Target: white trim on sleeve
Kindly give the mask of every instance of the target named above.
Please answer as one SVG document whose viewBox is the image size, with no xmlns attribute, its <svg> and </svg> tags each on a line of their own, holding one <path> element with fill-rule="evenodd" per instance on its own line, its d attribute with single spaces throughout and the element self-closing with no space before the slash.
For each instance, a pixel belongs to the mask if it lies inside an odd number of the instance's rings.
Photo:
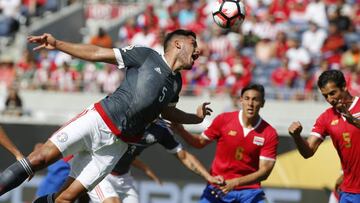
<svg viewBox="0 0 360 203">
<path fill-rule="evenodd" d="M 324 139 L 320 134 L 315 132 L 311 132 L 310 135 L 315 136 L 322 140 L 324 140 Z"/>
<path fill-rule="evenodd" d="M 113 49 L 117 63 L 118 63 L 118 68 L 121 69 L 125 68 L 124 62 L 120 51 L 118 48 L 113 48 Z"/>
<path fill-rule="evenodd" d="M 276 161 L 276 159 L 263 156 L 260 156 L 260 160 L 274 161 Z"/>
<path fill-rule="evenodd" d="M 183 151 L 183 148 L 181 144 L 180 144 L 174 148 L 170 150 L 166 150 L 170 153 L 173 154 L 175 154 L 181 151 L 182 149 Z"/>
<path fill-rule="evenodd" d="M 204 139 L 209 140 L 211 139 L 206 135 L 203 133 L 201 133 L 200 136 L 201 137 Z"/>
</svg>

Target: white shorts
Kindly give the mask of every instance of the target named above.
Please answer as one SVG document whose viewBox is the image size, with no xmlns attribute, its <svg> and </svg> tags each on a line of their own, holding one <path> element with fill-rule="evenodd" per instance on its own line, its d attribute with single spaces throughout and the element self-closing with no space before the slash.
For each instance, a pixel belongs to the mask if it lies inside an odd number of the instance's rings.
<svg viewBox="0 0 360 203">
<path fill-rule="evenodd" d="M 132 177 L 130 173 L 126 173 L 126 174 L 119 176 L 114 175 L 110 174 L 105 177 L 92 191 L 88 192 L 88 194 L 91 200 L 91 202 L 96 203 L 100 203 L 104 201 L 104 200 L 108 198 L 115 197 L 120 198 L 121 202 L 124 203 L 139 203 L 138 193 L 135 186 L 133 177 Z"/>
<path fill-rule="evenodd" d="M 71 155 L 75 155 L 71 163 L 71 169 L 70 176 L 77 180 L 89 191 L 93 189 L 107 174 L 109 174 L 119 159 L 120 159 L 127 149 L 128 145 L 116 137 L 107 126 L 96 110 L 91 106 L 71 120 L 57 131 L 53 135 L 50 139 L 58 148 L 64 157 Z"/>
</svg>

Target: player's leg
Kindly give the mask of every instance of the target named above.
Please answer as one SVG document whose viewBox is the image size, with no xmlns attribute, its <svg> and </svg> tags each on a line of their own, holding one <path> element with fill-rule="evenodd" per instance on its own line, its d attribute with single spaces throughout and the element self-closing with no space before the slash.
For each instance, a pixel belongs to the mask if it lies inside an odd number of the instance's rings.
<svg viewBox="0 0 360 203">
<path fill-rule="evenodd" d="M 0 196 L 5 193 L 18 186 L 35 172 L 48 166 L 61 158 L 64 154 L 67 156 L 82 150 L 84 145 L 83 137 L 89 134 L 94 121 L 94 117 L 86 113 L 92 109 L 90 108 L 81 113 L 73 119 L 71 120 L 56 132 L 53 135 L 45 144 L 40 147 L 34 149 L 34 151 L 26 158 L 16 162 L 6 169 L 0 175 Z"/>
<path fill-rule="evenodd" d="M 137 190 L 135 186 L 135 181 L 133 177 L 131 175 L 129 171 L 128 173 L 127 173 L 123 175 L 116 175 L 112 174 L 108 175 L 108 179 L 111 183 L 119 196 L 122 203 L 140 203 L 139 198 Z"/>
<path fill-rule="evenodd" d="M 66 189 L 56 195 L 56 202 L 70 202 L 74 201 L 87 191 L 90 191 L 103 180 L 106 175 L 109 174 L 115 165 L 127 149 L 127 144 L 118 139 L 112 134 L 110 129 L 106 125 L 97 112 L 94 112 L 94 116 L 95 120 L 92 124 L 91 132 L 88 136 L 84 136 L 82 139 L 86 145 L 84 150 L 75 155 L 71 163 L 71 171 L 69 176 L 75 179 Z"/>
<path fill-rule="evenodd" d="M 0 196 L 18 186 L 23 182 L 30 176 L 32 176 L 35 172 L 44 168 L 61 158 L 61 154 L 59 150 L 51 141 L 47 141 L 45 144 L 40 147 L 35 149 L 28 157 L 18 161 L 13 164 L 4 170 L 0 175 Z"/>
<path fill-rule="evenodd" d="M 114 188 L 110 182 L 109 183 L 108 176 L 110 175 L 107 175 L 96 187 L 89 192 L 88 193 L 89 196 L 91 200 L 91 202 L 96 203 L 119 203 L 121 202 Z"/>
</svg>

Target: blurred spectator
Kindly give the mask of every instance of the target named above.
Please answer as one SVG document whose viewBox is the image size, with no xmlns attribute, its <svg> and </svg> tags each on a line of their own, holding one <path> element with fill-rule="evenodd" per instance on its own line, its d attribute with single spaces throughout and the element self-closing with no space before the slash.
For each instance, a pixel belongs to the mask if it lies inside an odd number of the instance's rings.
<svg viewBox="0 0 360 203">
<path fill-rule="evenodd" d="M 275 39 L 274 45 L 275 57 L 279 60 L 286 56 L 285 55 L 289 47 L 288 46 L 287 40 L 287 36 L 285 32 L 281 31 L 280 33 L 279 31 Z"/>
<path fill-rule="evenodd" d="M 298 39 L 297 38 L 293 38 L 289 40 L 289 48 L 286 53 L 286 56 L 289 60 L 288 65 L 289 63 L 289 69 L 293 71 L 295 71 L 300 74 L 306 70 L 307 70 L 310 64 L 311 60 L 309 52 L 303 47 L 301 45 Z"/>
<path fill-rule="evenodd" d="M 5 108 L 3 112 L 3 115 L 12 116 L 21 116 L 23 112 L 22 107 L 22 101 L 18 93 L 18 89 L 15 87 L 10 87 L 8 90 L 8 95 L 5 102 Z"/>
<path fill-rule="evenodd" d="M 283 99 L 287 100 L 292 99 L 291 90 L 295 85 L 298 74 L 295 70 L 290 70 L 288 65 L 289 61 L 285 56 L 282 60 L 282 64 L 271 72 L 271 80 L 272 86 L 276 88 L 275 95 L 276 93 L 275 98 L 283 100 Z"/>
<path fill-rule="evenodd" d="M 20 13 L 20 9 L 21 1 L 19 0 L 0 0 L 0 36 L 11 36 L 16 32 L 18 31 L 20 25 L 19 21 Z"/>
<path fill-rule="evenodd" d="M 130 44 L 132 45 L 136 45 L 152 47 L 156 42 L 156 35 L 154 32 L 150 32 L 149 28 L 148 26 L 144 26 L 141 31 L 136 33 L 133 37 Z"/>
<path fill-rule="evenodd" d="M 318 27 L 318 25 L 314 22 L 310 21 L 312 22 L 309 22 L 309 29 L 305 31 L 302 35 L 302 46 L 308 50 L 311 55 L 318 57 L 321 55 L 321 48 L 327 36 L 327 33 L 323 29 Z"/>
<path fill-rule="evenodd" d="M 287 22 L 289 17 L 290 11 L 289 4 L 285 1 L 287 0 L 273 0 L 272 3 L 269 8 L 269 13 L 271 13 L 274 17 L 275 22 L 278 23 L 282 23 Z"/>
<path fill-rule="evenodd" d="M 328 20 L 326 10 L 326 6 L 323 0 L 312 0 L 308 5 L 306 9 L 306 19 L 310 22 L 312 22 L 321 28 L 327 28 L 328 24 Z"/>
<path fill-rule="evenodd" d="M 15 68 L 13 59 L 9 56 L 4 54 L 4 55 L 1 56 L 0 61 L 0 83 L 3 83 L 6 87 L 10 87 L 14 82 L 16 78 L 16 70 Z"/>
<path fill-rule="evenodd" d="M 107 64 L 103 67 L 105 68 L 99 72 L 97 76 L 97 82 L 100 86 L 100 91 L 107 94 L 111 93 L 116 90 L 116 89 L 122 81 L 124 78 L 124 69 L 119 70 L 119 69 L 112 65 Z"/>
<path fill-rule="evenodd" d="M 154 10 L 154 6 L 152 4 L 148 4 L 144 12 L 145 13 L 140 14 L 137 19 L 137 23 L 141 28 L 148 27 L 146 28 L 150 30 L 150 32 L 158 29 L 159 27 L 159 19 Z"/>
<path fill-rule="evenodd" d="M 50 89 L 55 90 L 57 90 L 69 92 L 79 91 L 80 87 L 80 83 L 81 75 L 75 70 L 71 67 L 69 63 L 65 62 L 57 69 L 57 70 L 52 72 L 50 76 Z"/>
<path fill-rule="evenodd" d="M 135 19 L 133 18 L 127 18 L 123 26 L 120 27 L 118 35 L 120 41 L 118 46 L 121 47 L 127 46 L 130 45 L 130 42 L 135 34 L 138 30 L 136 27 Z"/>
<path fill-rule="evenodd" d="M 196 11 L 194 8 L 194 1 L 190 0 L 182 0 L 184 1 L 180 1 L 180 2 L 182 5 L 178 15 L 179 22 L 181 27 L 186 27 L 195 22 L 197 16 Z"/>
<path fill-rule="evenodd" d="M 346 47 L 345 40 L 342 33 L 337 28 L 336 24 L 332 23 L 330 23 L 327 37 L 325 40 L 321 49 L 323 56 L 328 62 L 331 67 L 334 66 L 338 66 L 338 69 L 340 64 L 341 55 L 343 51 Z"/>
<path fill-rule="evenodd" d="M 348 32 L 351 28 L 352 30 L 352 24 L 350 18 L 347 16 L 342 14 L 341 10 L 341 6 L 340 8 L 337 8 L 329 17 L 330 23 L 332 23 L 336 25 L 339 32 L 344 33 Z"/>
<path fill-rule="evenodd" d="M 113 47 L 112 40 L 111 36 L 108 34 L 107 33 L 104 28 L 100 27 L 98 29 L 98 33 L 90 39 L 90 44 L 91 44 L 107 48 L 111 48 Z"/>
</svg>

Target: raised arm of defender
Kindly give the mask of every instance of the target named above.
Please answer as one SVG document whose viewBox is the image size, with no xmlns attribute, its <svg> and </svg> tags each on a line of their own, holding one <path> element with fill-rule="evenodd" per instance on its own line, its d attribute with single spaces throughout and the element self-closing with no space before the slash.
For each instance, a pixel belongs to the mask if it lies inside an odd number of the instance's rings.
<svg viewBox="0 0 360 203">
<path fill-rule="evenodd" d="M 302 126 L 300 122 L 298 120 L 297 122 L 293 122 L 289 127 L 288 129 L 289 133 L 292 137 L 301 155 L 305 158 L 309 158 L 313 156 L 317 150 L 322 141 L 321 139 L 313 135 L 309 136 L 307 140 L 301 137 Z"/>
<path fill-rule="evenodd" d="M 43 48 L 51 50 L 56 49 L 60 51 L 64 52 L 74 57 L 89 61 L 105 62 L 117 65 L 117 63 L 113 49 L 108 48 L 104 48 L 97 46 L 88 44 L 72 43 L 59 40 L 52 36 L 51 34 L 46 33 L 40 36 L 30 36 L 27 38 L 28 42 L 37 44 L 39 45 L 33 49 L 36 50 L 43 49 Z"/>
</svg>

